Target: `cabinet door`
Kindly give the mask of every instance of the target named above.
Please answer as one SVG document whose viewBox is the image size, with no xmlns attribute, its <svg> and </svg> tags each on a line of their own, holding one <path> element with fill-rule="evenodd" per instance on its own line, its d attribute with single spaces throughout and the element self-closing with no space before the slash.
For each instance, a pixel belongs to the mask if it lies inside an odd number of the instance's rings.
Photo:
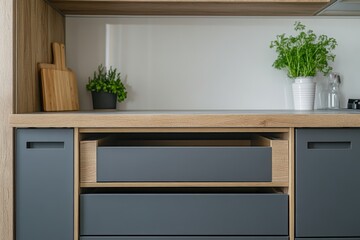
<svg viewBox="0 0 360 240">
<path fill-rule="evenodd" d="M 31 239 L 42 240 L 52 239 L 53 240 L 68 240 L 73 239 L 73 151 L 73 130 L 69 129 L 17 129 L 16 134 L 16 166 L 15 171 L 16 181 L 16 240 L 27 240 Z"/>
<path fill-rule="evenodd" d="M 296 136 L 296 237 L 360 237 L 360 231 L 360 129 L 296 129 Z"/>
</svg>

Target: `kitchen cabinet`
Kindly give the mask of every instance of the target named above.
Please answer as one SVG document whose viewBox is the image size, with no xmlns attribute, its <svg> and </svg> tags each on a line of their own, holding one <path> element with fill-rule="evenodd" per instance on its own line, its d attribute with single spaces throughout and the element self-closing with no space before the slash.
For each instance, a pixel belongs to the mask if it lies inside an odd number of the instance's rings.
<svg viewBox="0 0 360 240">
<path fill-rule="evenodd" d="M 80 154 L 80 220 L 79 232 L 82 239 L 99 236 L 110 237 L 131 237 L 142 236 L 146 238 L 157 236 L 187 237 L 191 238 L 205 236 L 213 237 L 222 236 L 226 239 L 230 237 L 274 237 L 289 237 L 289 213 L 288 194 L 284 187 L 288 186 L 288 129 L 237 129 L 224 132 L 215 129 L 192 133 L 176 132 L 170 128 L 164 129 L 149 133 L 131 131 L 124 133 L 115 129 L 81 129 Z"/>
<path fill-rule="evenodd" d="M 360 163 L 359 159 L 360 153 L 360 129 L 356 128 L 351 128 L 347 129 L 296 129 L 296 136 L 296 237 L 306 238 L 307 237 L 313 238 L 328 237 L 360 237 L 360 192 L 356 190 L 359 189 L 360 177 Z"/>
<path fill-rule="evenodd" d="M 73 129 L 16 129 L 16 158 L 15 162 L 16 196 L 16 239 L 20 240 L 37 239 L 41 239 L 68 240 L 73 239 L 74 223 L 74 179 L 73 175 L 74 171 L 73 133 Z"/>
<path fill-rule="evenodd" d="M 34 126 L 39 128 L 31 129 L 18 129 L 18 131 L 52 131 L 54 139 L 63 129 L 48 129 L 53 126 L 74 128 L 74 176 L 73 189 L 75 193 L 72 198 L 74 213 L 74 239 L 150 239 L 170 234 L 173 239 L 201 239 L 205 234 L 211 239 L 216 239 L 220 234 L 228 239 L 267 239 L 335 237 L 359 238 L 357 221 L 359 200 L 357 192 L 352 190 L 358 188 L 358 162 L 354 156 L 358 156 L 359 128 L 338 128 L 342 126 L 359 127 L 358 114 L 349 113 L 335 114 L 314 112 L 313 114 L 262 114 L 230 113 L 224 112 L 208 114 L 194 113 L 117 113 L 58 113 L 18 114 L 12 115 L 10 120 L 13 125 L 19 127 Z M 271 181 L 264 179 L 260 181 L 231 179 L 225 181 L 215 178 L 216 174 L 209 174 L 198 182 L 191 178 L 201 172 L 196 166 L 198 159 L 186 163 L 191 175 L 183 168 L 180 180 L 168 179 L 161 181 L 141 179 L 144 171 L 152 177 L 161 175 L 166 168 L 162 169 L 161 164 L 166 164 L 166 158 L 157 151 L 142 154 L 138 168 L 133 167 L 128 173 L 131 180 L 118 179 L 116 172 L 121 166 L 115 161 L 130 160 L 129 156 L 120 152 L 124 149 L 170 149 L 169 160 L 175 155 L 176 165 L 184 163 L 181 156 L 201 157 L 209 164 L 204 164 L 205 173 L 214 169 L 231 172 L 233 168 L 223 168 L 223 164 L 230 164 L 235 168 L 242 168 L 232 163 L 250 158 L 257 161 L 256 167 L 247 169 L 246 174 L 262 176 L 261 169 L 271 170 Z M 98 166 L 99 162 L 110 158 L 98 152 L 106 148 L 111 149 L 112 160 L 114 169 L 97 174 L 102 170 Z M 189 151 L 193 149 L 225 151 L 226 157 L 211 153 L 212 163 L 207 162 L 208 156 Z M 242 146 L 245 153 L 249 151 L 261 158 L 258 162 L 253 155 L 241 154 L 239 160 L 232 158 L 228 161 L 229 154 L 237 154 L 226 151 L 234 148 L 241 152 Z M 324 232 L 323 223 L 331 220 L 337 235 Z M 314 231 L 304 228 L 304 221 L 309 222 L 316 220 L 320 227 Z M 214 216 L 223 213 L 221 220 L 229 223 L 224 226 L 218 225 Z M 320 209 L 328 215 L 321 217 L 310 215 Z M 242 221 L 252 226 L 244 228 L 232 225 Z M 336 128 L 315 129 L 311 126 L 331 126 Z M 181 149 L 187 154 L 175 153 L 171 149 Z M 48 190 L 44 186 L 41 193 L 47 196 Z M 296 180 L 294 174 L 294 160 L 296 156 Z M 158 157 L 163 159 L 158 163 L 151 160 Z M 122 232 L 120 226 L 131 225 Z M 46 146 L 59 147 L 58 142 Z M 44 144 L 28 144 L 36 148 Z M 148 159 L 150 164 L 148 168 L 141 165 L 146 164 Z M 334 214 L 343 222 L 338 224 Z M 136 235 L 136 227 L 143 236 Z M 309 128 L 293 128 L 301 125 Z M 295 179 L 297 200 L 295 203 Z M 105 173 L 107 181 L 101 180 Z M 27 200 L 18 195 L 20 201 Z M 184 226 L 181 230 L 174 226 Z M 142 224 L 135 227 L 134 222 Z M 95 121 L 87 121 L 90 117 Z M 327 210 L 330 203 L 331 211 Z M 278 127 L 284 125 L 292 127 Z M 159 227 L 154 228 L 151 223 Z M 110 174 L 112 170 L 115 176 Z M 338 170 L 343 169 L 346 173 Z"/>
<path fill-rule="evenodd" d="M 11 8 L 7 6 L 10 1 L 1 2 L 0 7 L 6 6 L 7 14 L 14 14 L 14 33 L 5 28 L 8 37 L 16 36 L 14 43 L 14 62 L 10 55 L 5 61 L 14 63 L 14 71 L 1 81 L 7 82 L 1 90 L 4 103 L 0 105 L 0 110 L 5 113 L 1 128 L 2 144 L 5 156 L 0 162 L 1 187 L 0 214 L 0 239 L 12 240 L 16 237 L 21 240 L 26 233 L 26 239 L 79 239 L 79 229 L 77 195 L 79 186 L 84 195 L 93 188 L 102 191 L 134 189 L 173 190 L 188 188 L 194 194 L 205 189 L 216 189 L 217 193 L 227 195 L 225 191 L 254 188 L 262 193 L 253 193 L 256 198 L 260 198 L 260 194 L 264 194 L 270 198 L 274 196 L 288 199 L 288 205 L 281 204 L 279 215 L 281 219 L 281 236 L 227 236 L 228 240 L 275 240 L 294 239 L 294 186 L 293 171 L 294 127 L 360 127 L 359 115 L 353 114 L 335 114 L 329 115 L 321 113 L 310 114 L 261 112 L 253 113 L 240 112 L 207 114 L 137 114 L 127 113 L 121 114 L 77 113 L 41 113 L 40 94 L 36 65 L 40 62 L 51 62 L 50 42 L 65 42 L 65 14 L 85 14 L 90 15 L 117 14 L 132 15 L 136 14 L 153 15 L 227 15 L 238 16 L 261 15 L 265 16 L 300 15 L 314 15 L 331 2 L 327 0 L 251 1 L 118 1 L 104 1 L 16 0 Z M 282 141 L 286 141 L 287 149 L 282 148 L 273 155 L 283 151 L 289 158 L 280 160 L 274 169 L 280 169 L 281 175 L 275 175 L 272 169 L 272 182 L 105 182 L 99 182 L 92 176 L 90 182 L 81 182 L 76 168 L 71 169 L 70 164 L 79 164 L 77 145 L 84 134 L 126 132 L 133 132 L 238 132 L 283 133 Z M 155 239 L 188 240 L 219 240 L 224 238 L 220 236 L 173 236 L 169 237 L 137 236 L 81 236 L 82 240 L 120 240 L 151 240 Z M 38 132 L 35 144 L 24 145 L 26 141 L 19 135 L 32 136 L 34 132 Z M 14 150 L 12 146 L 12 128 L 18 128 L 14 134 L 16 140 Z M 45 160 L 51 148 L 57 153 Z M 13 149 L 16 153 L 15 167 L 13 163 Z M 13 185 L 13 166 L 15 174 L 16 186 Z M 40 151 L 45 152 L 36 157 L 32 154 Z M 12 213 L 13 208 L 19 208 L 16 212 L 16 218 Z M 61 152 L 61 146 L 66 147 L 67 153 Z M 12 114 L 9 123 L 7 114 Z M 46 144 L 55 139 L 55 144 Z M 263 193 L 272 188 L 272 193 Z M 60 221 L 65 224 L 53 224 Z M 287 223 L 288 232 L 284 230 Z M 1 17 L 9 16 L 2 13 Z M 284 223 L 285 216 L 289 219 Z"/>
<path fill-rule="evenodd" d="M 105 239 L 115 237 L 138 237 L 167 236 L 178 237 L 225 236 L 230 239 L 242 239 L 250 236 L 262 239 L 286 239 L 289 234 L 289 196 L 286 189 L 288 185 L 288 128 L 265 129 L 234 129 L 229 132 L 213 129 L 195 133 L 179 133 L 170 128 L 166 128 L 150 133 L 132 132 L 122 133 L 117 129 L 91 129 L 37 128 L 16 128 L 16 239 L 47 239 L 49 235 L 53 239 L 88 239 L 101 236 Z M 110 157 L 99 153 L 105 148 L 120 150 L 120 154 L 110 154 L 113 161 L 129 160 L 138 164 L 138 168 L 127 169 L 131 179 L 119 180 L 122 174 L 110 179 L 104 184 L 97 173 L 99 168 L 95 165 L 95 180 L 88 185 L 78 174 L 79 159 L 76 153 L 80 153 L 80 174 L 94 174 L 94 169 L 87 165 L 95 155 L 95 163 L 100 163 Z M 166 160 L 182 169 L 175 179 L 164 179 L 161 186 L 158 180 L 151 178 L 157 175 L 167 175 Z M 142 179 L 142 172 L 149 169 L 151 179 Z M 203 168 L 205 174 L 198 179 L 193 179 L 202 173 Z M 121 151 L 132 149 L 129 155 Z M 88 146 L 96 142 L 95 149 Z M 114 163 L 115 172 L 120 169 Z M 138 151 L 141 157 L 138 163 Z M 156 168 L 155 174 L 150 172 Z"/>
</svg>

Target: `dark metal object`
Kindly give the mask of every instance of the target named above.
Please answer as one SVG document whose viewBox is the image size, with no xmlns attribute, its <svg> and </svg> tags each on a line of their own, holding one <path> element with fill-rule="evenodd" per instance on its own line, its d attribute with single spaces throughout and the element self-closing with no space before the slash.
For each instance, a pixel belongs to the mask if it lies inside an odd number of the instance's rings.
<svg viewBox="0 0 360 240">
<path fill-rule="evenodd" d="M 90 92 L 92 93 L 93 107 L 95 109 L 116 109 L 117 98 L 116 94 L 104 92 Z"/>
<path fill-rule="evenodd" d="M 347 108 L 350 109 L 360 109 L 360 99 L 349 99 L 348 102 Z"/>
</svg>

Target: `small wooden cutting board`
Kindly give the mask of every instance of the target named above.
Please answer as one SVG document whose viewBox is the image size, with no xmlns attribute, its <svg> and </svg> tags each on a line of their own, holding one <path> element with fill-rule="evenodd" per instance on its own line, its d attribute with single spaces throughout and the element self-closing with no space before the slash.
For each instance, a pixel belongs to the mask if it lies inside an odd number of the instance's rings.
<svg viewBox="0 0 360 240">
<path fill-rule="evenodd" d="M 53 57 L 54 64 L 40 63 L 39 66 L 41 74 L 42 93 L 43 105 L 43 111 L 70 111 L 79 110 L 78 88 L 75 74 L 70 69 L 66 67 L 65 62 L 65 48 L 64 44 L 54 42 L 52 43 Z"/>
</svg>

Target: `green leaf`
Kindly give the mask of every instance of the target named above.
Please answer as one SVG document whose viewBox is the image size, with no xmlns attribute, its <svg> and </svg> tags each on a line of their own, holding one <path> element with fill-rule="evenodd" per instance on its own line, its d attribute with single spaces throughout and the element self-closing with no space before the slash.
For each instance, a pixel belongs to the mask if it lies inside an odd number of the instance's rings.
<svg viewBox="0 0 360 240">
<path fill-rule="evenodd" d="M 295 36 L 287 36 L 284 34 L 277 35 L 275 40 L 270 42 L 270 48 L 274 48 L 278 55 L 272 66 L 278 70 L 285 69 L 290 78 L 294 78 L 302 76 L 315 76 L 317 72 L 321 72 L 326 76 L 332 69 L 328 62 L 332 62 L 335 60 L 335 56 L 332 52 L 338 44 L 334 38 L 330 38 L 325 35 L 318 36 L 311 30 L 306 30 L 306 26 L 300 22 L 295 22 L 294 29 L 299 34 Z"/>
</svg>

